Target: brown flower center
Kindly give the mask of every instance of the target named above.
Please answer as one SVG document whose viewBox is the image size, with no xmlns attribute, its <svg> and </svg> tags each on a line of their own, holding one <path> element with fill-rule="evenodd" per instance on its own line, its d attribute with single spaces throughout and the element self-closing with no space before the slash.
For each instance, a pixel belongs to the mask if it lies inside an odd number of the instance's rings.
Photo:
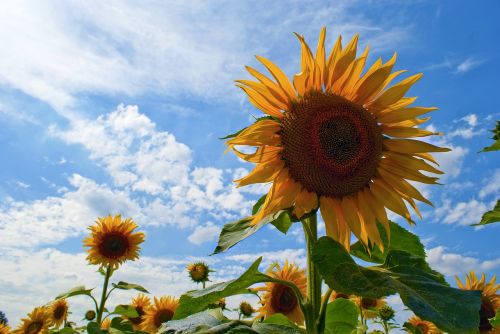
<svg viewBox="0 0 500 334">
<path fill-rule="evenodd" d="M 424 334 L 427 334 L 429 331 L 429 326 L 428 328 L 427 324 L 423 323 L 419 323 L 416 327 Z"/>
<path fill-rule="evenodd" d="M 119 258 L 125 254 L 128 250 L 130 245 L 129 246 L 129 241 L 127 237 L 121 233 L 113 232 L 106 234 L 103 238 L 101 243 L 99 245 L 99 250 L 102 255 L 107 258 L 115 259 Z"/>
<path fill-rule="evenodd" d="M 40 332 L 40 331 L 43 327 L 43 321 L 35 321 L 29 324 L 24 332 L 26 334 L 36 334 Z"/>
<path fill-rule="evenodd" d="M 136 306 L 135 309 L 138 314 L 138 316 L 133 318 L 129 318 L 129 320 L 132 324 L 137 325 L 139 325 L 142 321 L 143 320 L 142 317 L 145 313 L 142 306 Z"/>
<path fill-rule="evenodd" d="M 377 303 L 378 302 L 374 299 L 366 298 L 363 297 L 361 300 L 361 307 L 364 309 L 368 309 L 376 307 Z"/>
<path fill-rule="evenodd" d="M 480 319 L 479 329 L 483 330 L 487 330 L 492 329 L 492 326 L 489 320 L 490 319 L 495 317 L 496 311 L 495 313 L 495 308 L 490 299 L 487 297 L 483 295 L 481 298 L 481 300 Z"/>
<path fill-rule="evenodd" d="M 160 327 L 163 323 L 168 321 L 171 320 L 174 314 L 174 313 L 172 310 L 168 309 L 161 309 L 157 311 L 154 317 L 154 323 L 156 327 Z"/>
<path fill-rule="evenodd" d="M 307 94 L 290 108 L 283 119 L 281 133 L 283 146 L 282 157 L 292 177 L 303 185 L 309 191 L 328 196 L 341 197 L 355 193 L 365 187 L 375 175 L 382 153 L 382 143 L 383 137 L 379 126 L 374 118 L 366 109 L 347 100 L 342 97 L 328 93 L 313 92 Z"/>
<path fill-rule="evenodd" d="M 339 299 L 340 298 L 345 299 L 349 299 L 349 295 L 342 293 L 338 293 L 335 295 L 335 299 Z"/>
<path fill-rule="evenodd" d="M 55 320 L 59 320 L 63 319 L 66 313 L 66 307 L 63 305 L 58 305 L 53 312 L 53 316 Z"/>
<path fill-rule="evenodd" d="M 286 315 L 291 312 L 295 309 L 298 303 L 296 296 L 291 288 L 284 285 L 279 284 L 275 284 L 272 291 L 271 304 L 274 310 L 278 313 L 282 313 Z"/>
</svg>

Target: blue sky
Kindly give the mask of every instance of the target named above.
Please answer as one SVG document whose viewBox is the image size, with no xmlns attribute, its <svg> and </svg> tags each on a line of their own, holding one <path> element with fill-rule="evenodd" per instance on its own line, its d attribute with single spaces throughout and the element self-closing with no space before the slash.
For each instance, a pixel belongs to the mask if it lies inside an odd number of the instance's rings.
<svg viewBox="0 0 500 334">
<path fill-rule="evenodd" d="M 346 39 L 359 32 L 361 46 L 371 45 L 370 64 L 380 56 L 385 60 L 398 51 L 397 68 L 425 74 L 411 91 L 421 105 L 441 108 L 432 114 L 431 126 L 446 134 L 438 141 L 454 150 L 437 157 L 446 173 L 443 186 L 421 187 L 435 204 L 435 209 L 423 206 L 424 217 L 413 230 L 425 241 L 431 265 L 450 277 L 473 269 L 491 274 L 499 272 L 498 225 L 476 230 L 470 226 L 496 201 L 500 191 L 500 166 L 497 154 L 476 154 L 491 141 L 489 131 L 500 114 L 495 98 L 498 94 L 500 46 L 497 41 L 499 1 L 468 2 L 444 1 L 337 1 L 333 2 L 269 1 L 118 2 L 21 1 L 0 3 L 0 123 L 0 153 L 3 158 L 0 171 L 0 308 L 13 320 L 67 288 L 80 284 L 96 286 L 98 278 L 85 264 L 81 240 L 96 217 L 118 212 L 133 218 L 147 234 L 141 261 L 123 266 L 120 278 L 145 284 L 154 294 L 178 294 L 194 286 L 188 282 L 184 267 L 189 260 L 204 258 L 216 267 L 214 281 L 235 277 L 261 253 L 267 263 L 286 257 L 304 263 L 303 242 L 297 226 L 286 236 L 267 228 L 223 255 L 205 258 L 214 248 L 221 226 L 248 213 L 252 203 L 266 187 L 235 189 L 231 181 L 252 168 L 225 151 L 220 137 L 246 126 L 257 113 L 232 81 L 247 77 L 243 65 L 257 66 L 254 54 L 272 59 L 290 75 L 298 72 L 300 47 L 292 32 L 300 32 L 314 46 L 321 26 L 328 27 L 328 48 L 340 33 Z M 75 299 L 75 309 L 87 308 L 85 300 Z M 123 294 L 115 300 L 126 301 L 131 295 Z"/>
</svg>

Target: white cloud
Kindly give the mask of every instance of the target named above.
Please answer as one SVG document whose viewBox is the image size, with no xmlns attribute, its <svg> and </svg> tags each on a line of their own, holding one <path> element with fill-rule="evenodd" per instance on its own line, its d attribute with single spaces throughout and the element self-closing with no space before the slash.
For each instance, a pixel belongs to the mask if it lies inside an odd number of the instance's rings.
<svg viewBox="0 0 500 334">
<path fill-rule="evenodd" d="M 484 203 L 475 199 L 464 202 L 452 203 L 451 199 L 445 199 L 440 206 L 435 209 L 435 216 L 438 221 L 447 224 L 467 225 L 471 225 L 477 223 L 479 218 L 483 213 L 487 211 L 487 205 Z"/>
<path fill-rule="evenodd" d="M 197 226 L 193 232 L 188 238 L 190 242 L 196 245 L 199 245 L 203 243 L 216 240 L 216 239 L 220 232 L 221 228 L 217 226 L 212 223 L 213 222 L 209 222 L 202 226 Z"/>
<path fill-rule="evenodd" d="M 282 263 L 286 260 L 290 262 L 294 263 L 304 268 L 306 267 L 305 249 L 285 249 L 283 250 L 267 252 L 258 252 L 250 254 L 242 254 L 232 255 L 226 256 L 226 259 L 236 261 L 239 263 L 251 263 L 255 261 L 257 257 L 262 257 L 263 261 L 262 263 L 264 267 L 266 267 L 275 262 Z"/>
<path fill-rule="evenodd" d="M 480 189 L 479 194 L 480 198 L 484 198 L 490 195 L 494 195 L 496 196 L 499 194 L 500 190 L 500 169 L 495 169 L 490 177 L 485 178 L 484 182 L 483 180 L 484 186 Z"/>
<path fill-rule="evenodd" d="M 442 62 L 429 65 L 429 66 L 425 67 L 425 70 L 430 70 L 447 69 L 451 72 L 455 74 L 463 74 L 470 71 L 484 63 L 487 60 L 481 59 L 474 57 L 469 57 L 465 59 L 461 59 L 456 57 L 452 58 L 446 57 Z"/>
<path fill-rule="evenodd" d="M 427 250 L 427 259 L 431 267 L 448 276 L 457 275 L 462 278 L 464 274 L 472 270 L 479 272 L 493 271 L 500 266 L 500 258 L 489 260 L 481 260 L 476 258 L 465 256 L 455 253 L 447 252 L 445 247 L 440 246 Z"/>
<path fill-rule="evenodd" d="M 457 65 L 455 71 L 460 74 L 468 72 L 473 69 L 484 63 L 484 60 L 480 60 L 473 57 L 469 57 Z"/>
</svg>

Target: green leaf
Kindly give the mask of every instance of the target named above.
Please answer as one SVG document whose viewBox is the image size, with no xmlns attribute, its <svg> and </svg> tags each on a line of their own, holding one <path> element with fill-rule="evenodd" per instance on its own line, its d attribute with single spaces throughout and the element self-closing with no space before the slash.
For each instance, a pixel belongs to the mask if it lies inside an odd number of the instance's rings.
<svg viewBox="0 0 500 334">
<path fill-rule="evenodd" d="M 101 329 L 99 324 L 95 322 L 89 322 L 87 325 L 87 330 L 88 334 L 106 334 L 106 332 Z"/>
<path fill-rule="evenodd" d="M 247 217 L 238 221 L 226 224 L 223 228 L 219 236 L 218 244 L 212 254 L 217 254 L 225 251 L 232 247 L 244 239 L 250 236 L 259 230 L 263 226 L 269 222 L 267 221 L 263 221 L 255 225 L 251 225 L 251 217 Z"/>
<path fill-rule="evenodd" d="M 139 316 L 138 312 L 136 311 L 135 307 L 134 307 L 130 305 L 117 305 L 112 313 L 113 314 L 121 315 L 130 318 L 134 318 Z"/>
<path fill-rule="evenodd" d="M 149 293 L 145 288 L 140 285 L 131 283 L 123 282 L 125 281 L 121 281 L 116 284 L 114 283 L 113 282 L 112 286 L 118 289 L 126 290 L 130 290 L 132 289 L 145 293 Z"/>
<path fill-rule="evenodd" d="M 55 299 L 67 298 L 79 295 L 86 295 L 91 296 L 91 291 L 94 289 L 87 289 L 83 286 L 78 286 L 73 288 L 68 291 L 57 296 Z"/>
<path fill-rule="evenodd" d="M 500 200 L 497 200 L 495 207 L 491 210 L 483 214 L 481 221 L 477 224 L 473 224 L 472 226 L 476 226 L 489 224 L 493 223 L 498 222 L 500 221 Z"/>
<path fill-rule="evenodd" d="M 278 216 L 277 218 L 270 222 L 273 225 L 281 232 L 284 234 L 286 234 L 291 226 L 294 222 L 292 219 L 290 212 L 287 209 L 286 211 L 282 211 Z"/>
<path fill-rule="evenodd" d="M 496 128 L 490 131 L 494 133 L 494 136 L 491 138 L 496 141 L 491 145 L 482 149 L 480 152 L 483 152 L 496 151 L 500 150 L 500 121 L 497 121 Z"/>
<path fill-rule="evenodd" d="M 362 242 L 358 241 L 351 246 L 351 254 L 367 262 L 384 263 L 388 253 L 393 250 L 400 250 L 419 257 L 425 258 L 425 250 L 423 245 L 417 236 L 394 222 L 390 221 L 390 242 L 388 239 L 386 231 L 381 223 L 377 222 L 378 229 L 384 246 L 384 253 L 381 252 L 378 247 L 370 247 L 370 252 L 368 252 L 367 247 Z"/>
<path fill-rule="evenodd" d="M 423 258 L 398 250 L 388 252 L 385 263 L 375 267 L 364 267 L 357 265 L 341 244 L 328 237 L 321 237 L 314 248 L 312 258 L 329 287 L 337 291 L 375 299 L 398 293 L 405 305 L 421 318 L 435 323 L 440 329 L 453 333 L 476 333 L 479 321 L 480 297 L 480 291 L 469 291 L 452 288 L 445 284 L 440 276 L 431 270 Z"/>
<path fill-rule="evenodd" d="M 498 309 L 494 318 L 490 319 L 490 322 L 493 328 L 500 328 L 500 309 Z"/>
<path fill-rule="evenodd" d="M 120 317 L 116 317 L 111 320 L 110 328 L 109 326 L 108 332 L 111 334 L 129 334 L 136 333 L 136 332 L 133 328 L 131 323 L 128 321 Z"/>
<path fill-rule="evenodd" d="M 261 196 L 257 202 L 253 205 L 252 211 L 252 215 L 255 215 L 258 211 L 264 202 L 266 198 L 267 194 L 262 196 Z"/>
<path fill-rule="evenodd" d="M 291 326 L 276 324 L 256 322 L 252 325 L 252 329 L 256 331 L 257 333 L 262 334 L 275 334 L 279 333 L 286 334 L 302 334 L 303 332 L 296 326 L 295 325 Z"/>
<path fill-rule="evenodd" d="M 292 322 L 284 315 L 280 313 L 276 313 L 266 318 L 263 322 L 264 323 L 281 325 L 290 326 L 292 327 L 295 326 L 293 322 Z"/>
<path fill-rule="evenodd" d="M 55 331 L 60 334 L 74 334 L 79 332 L 74 329 L 70 327 L 65 327 L 60 330 L 58 331 Z"/>
<path fill-rule="evenodd" d="M 357 328 L 358 322 L 359 313 L 358 308 L 353 302 L 347 299 L 339 298 L 332 302 L 327 305 L 325 325 L 325 334 L 349 334 Z"/>
<path fill-rule="evenodd" d="M 221 324 L 224 317 L 220 309 L 214 309 L 190 315 L 186 318 L 179 320 L 172 320 L 161 326 L 163 327 L 157 332 L 162 333 L 179 333 L 188 334 L 194 333 L 202 329 L 208 329 Z"/>
<path fill-rule="evenodd" d="M 272 280 L 273 279 L 259 272 L 258 268 L 262 260 L 262 256 L 251 265 L 247 271 L 242 274 L 239 278 L 226 282 L 215 284 L 205 289 L 189 291 L 180 297 L 179 304 L 174 315 L 174 320 L 181 319 L 186 317 L 191 314 L 197 313 L 206 309 L 208 305 L 228 296 L 239 294 L 250 293 L 248 289 L 250 286 L 256 283 Z"/>
</svg>

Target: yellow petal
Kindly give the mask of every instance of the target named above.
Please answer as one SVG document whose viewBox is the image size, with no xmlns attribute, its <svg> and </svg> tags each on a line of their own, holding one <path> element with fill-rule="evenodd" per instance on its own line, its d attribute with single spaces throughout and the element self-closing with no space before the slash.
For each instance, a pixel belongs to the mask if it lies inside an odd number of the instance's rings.
<svg viewBox="0 0 500 334">
<path fill-rule="evenodd" d="M 316 193 L 310 192 L 305 189 L 303 189 L 297 196 L 294 209 L 294 213 L 296 217 L 300 219 L 303 215 L 310 212 L 318 206 L 318 199 Z"/>
<path fill-rule="evenodd" d="M 392 137 L 403 138 L 422 137 L 434 135 L 440 135 L 440 133 L 433 132 L 428 130 L 410 127 L 398 126 L 390 126 L 383 124 L 379 127 L 381 127 L 383 133 L 387 135 Z"/>
<path fill-rule="evenodd" d="M 340 56 L 336 61 L 329 81 L 331 85 L 337 81 L 353 61 L 356 56 L 357 44 L 359 35 L 358 37 L 357 33 L 351 40 L 344 50 L 342 51 Z"/>
<path fill-rule="evenodd" d="M 408 139 L 384 139 L 383 143 L 387 150 L 392 151 L 403 153 L 416 153 L 439 152 L 447 152 L 451 150 L 448 148 L 443 148 L 424 142 L 416 140 Z"/>
<path fill-rule="evenodd" d="M 429 177 L 423 174 L 416 170 L 400 166 L 396 166 L 386 159 L 382 159 L 380 163 L 379 168 L 384 168 L 388 173 L 393 173 L 403 178 L 416 181 L 423 183 L 430 184 L 437 184 L 438 178 L 434 177 Z"/>
<path fill-rule="evenodd" d="M 309 73 L 306 83 L 306 91 L 313 88 L 317 90 L 321 89 L 321 83 L 320 70 L 317 65 L 314 57 L 312 53 L 303 36 L 299 35 L 300 34 L 295 33 L 301 44 L 301 71 Z"/>
<path fill-rule="evenodd" d="M 353 232 L 358 238 L 364 239 L 363 242 L 367 242 L 366 236 L 361 230 L 361 223 L 357 214 L 357 210 L 354 199 L 349 197 L 343 197 L 340 203 L 341 205 L 341 209 L 344 218 L 347 224 Z"/>
<path fill-rule="evenodd" d="M 355 87 L 356 91 L 353 100 L 356 103 L 365 104 L 371 100 L 373 96 L 377 95 L 383 88 L 382 84 L 384 83 L 387 78 L 391 73 L 393 67 L 396 60 L 396 52 L 393 57 L 385 64 L 378 69 L 373 72 L 370 76 L 363 80 L 359 87 Z"/>
<path fill-rule="evenodd" d="M 414 156 L 422 158 L 428 161 L 432 162 L 437 165 L 439 166 L 439 164 L 432 155 L 428 153 L 423 152 L 421 153 L 415 153 L 413 154 Z"/>
<path fill-rule="evenodd" d="M 240 152 L 236 148 L 232 148 L 235 154 L 240 158 L 246 161 L 254 163 L 260 163 L 267 162 L 276 158 L 283 149 L 283 147 L 266 146 L 262 146 L 257 148 L 257 150 L 253 153 L 248 154 Z"/>
<path fill-rule="evenodd" d="M 329 197 L 321 196 L 320 199 L 320 209 L 325 225 L 327 235 L 343 245 L 348 251 L 350 248 L 350 234 L 342 214 L 340 207 L 339 201 L 335 199 Z"/>
<path fill-rule="evenodd" d="M 407 208 L 401 198 L 390 191 L 383 186 L 377 177 L 372 184 L 371 191 L 372 189 L 373 194 L 378 200 L 383 201 L 385 207 L 404 218 L 411 224 L 414 224 L 413 220 L 412 220 Z"/>
<path fill-rule="evenodd" d="M 330 89 L 332 84 L 333 84 L 332 80 L 335 64 L 340 56 L 342 48 L 342 38 L 343 37 L 339 36 L 330 53 L 328 59 L 326 63 L 326 69 L 324 81 L 325 89 L 327 91 L 331 90 Z"/>
<path fill-rule="evenodd" d="M 226 141 L 226 144 L 231 147 L 235 145 L 240 145 L 259 146 L 263 145 L 276 146 L 281 143 L 281 139 L 278 133 L 281 129 L 281 127 L 279 123 L 273 120 L 261 120 L 263 121 L 258 121 L 248 127 L 236 136 Z"/>
<path fill-rule="evenodd" d="M 260 56 L 255 56 L 268 70 L 276 80 L 280 86 L 284 91 L 288 97 L 292 101 L 296 99 L 296 95 L 290 82 L 288 78 L 281 69 L 269 60 L 265 58 Z"/>
<path fill-rule="evenodd" d="M 323 27 L 321 31 L 319 36 L 315 59 L 317 65 L 319 69 L 319 77 L 320 81 L 319 85 L 321 88 L 321 86 L 325 80 L 326 67 L 325 58 L 325 45 L 326 31 L 326 27 Z"/>
<path fill-rule="evenodd" d="M 412 85 L 422 77 L 422 72 L 409 77 L 403 80 L 397 84 L 388 89 L 383 93 L 371 104 L 375 109 L 379 108 L 383 108 L 399 101 L 404 95 L 411 87 Z"/>
<path fill-rule="evenodd" d="M 282 118 L 283 116 L 282 112 L 277 108 L 271 104 L 269 102 L 263 95 L 256 91 L 250 88 L 240 85 L 236 85 L 240 88 L 246 93 L 248 97 L 250 102 L 257 108 L 266 114 L 270 115 L 275 117 Z"/>
<path fill-rule="evenodd" d="M 422 170 L 437 174 L 443 174 L 443 172 L 426 163 L 425 161 L 415 157 L 409 155 L 396 153 L 397 152 L 386 152 L 385 155 L 394 163 L 399 166 L 418 170 Z"/>
<path fill-rule="evenodd" d="M 383 226 L 389 239 L 390 239 L 390 227 L 389 222 L 386 211 L 384 205 L 377 200 L 377 199 L 372 193 L 369 188 L 365 188 L 362 193 L 365 199 L 365 202 L 369 204 L 376 218 Z"/>
<path fill-rule="evenodd" d="M 434 107 L 427 108 L 423 107 L 413 107 L 411 108 L 406 108 L 394 110 L 382 111 L 381 115 L 378 117 L 378 121 L 382 123 L 397 123 L 415 118 L 430 112 L 439 109 Z"/>
<path fill-rule="evenodd" d="M 401 126 L 410 127 L 417 126 L 426 122 L 430 120 L 431 117 L 426 117 L 424 118 L 415 118 L 404 121 L 397 123 L 391 123 L 391 125 L 396 126 Z M 440 133 L 438 134 L 442 135 L 442 133 Z"/>
<path fill-rule="evenodd" d="M 372 242 L 379 246 L 380 249 L 383 253 L 384 248 L 378 229 L 376 222 L 376 217 L 374 213 L 373 213 L 369 204 L 366 200 L 364 196 L 362 191 L 358 191 L 357 196 L 356 202 L 359 220 L 361 224 L 365 229 L 368 235 L 368 239 Z"/>
<path fill-rule="evenodd" d="M 286 93 L 277 83 L 273 81 L 263 74 L 249 66 L 245 66 L 248 72 L 268 88 L 275 98 L 281 102 L 280 109 L 285 110 L 289 104 L 289 100 Z"/>
<path fill-rule="evenodd" d="M 308 82 L 310 79 L 310 71 L 306 70 L 294 75 L 293 80 L 293 85 L 299 96 L 304 96 L 308 89 Z"/>
<path fill-rule="evenodd" d="M 280 99 L 276 98 L 269 89 L 269 88 L 264 85 L 264 84 L 260 82 L 256 82 L 249 80 L 236 80 L 236 82 L 247 86 L 258 92 L 264 98 L 277 109 L 280 110 L 288 110 L 287 105 L 283 103 Z"/>
<path fill-rule="evenodd" d="M 284 161 L 278 158 L 274 160 L 264 163 L 259 164 L 246 176 L 242 178 L 234 181 L 238 184 L 237 188 L 243 186 L 256 183 L 266 183 L 274 180 L 274 179 L 284 166 Z"/>
<path fill-rule="evenodd" d="M 388 172 L 383 169 L 379 169 L 378 172 L 383 179 L 392 187 L 396 189 L 402 193 L 404 193 L 420 201 L 428 204 L 433 206 L 433 204 L 421 194 L 418 190 L 405 180 L 396 176 L 393 174 Z"/>
<path fill-rule="evenodd" d="M 343 86 L 341 90 L 341 95 L 347 97 L 345 98 L 351 99 L 351 94 L 355 85 L 358 81 L 363 70 L 366 62 L 367 56 L 368 58 L 369 47 L 367 46 L 364 52 L 357 60 L 353 62 L 353 66 L 348 79 Z"/>
</svg>

